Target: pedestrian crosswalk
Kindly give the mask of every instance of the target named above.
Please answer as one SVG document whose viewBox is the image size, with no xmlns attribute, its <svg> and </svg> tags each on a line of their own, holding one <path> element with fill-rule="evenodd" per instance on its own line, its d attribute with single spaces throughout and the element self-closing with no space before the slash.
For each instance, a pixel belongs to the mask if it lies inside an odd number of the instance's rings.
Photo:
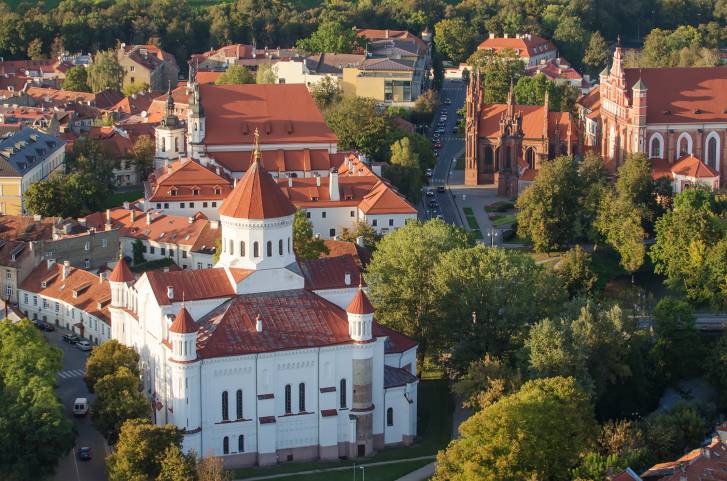
<svg viewBox="0 0 727 481">
<path fill-rule="evenodd" d="M 58 374 L 60 378 L 66 379 L 76 377 L 81 377 L 85 374 L 83 369 L 73 369 L 75 370 L 70 370 L 60 371 Z"/>
</svg>

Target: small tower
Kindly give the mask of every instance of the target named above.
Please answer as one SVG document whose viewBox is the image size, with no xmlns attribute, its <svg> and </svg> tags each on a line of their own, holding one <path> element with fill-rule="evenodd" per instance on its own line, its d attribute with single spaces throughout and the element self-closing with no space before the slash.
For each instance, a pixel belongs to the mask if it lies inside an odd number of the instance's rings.
<svg viewBox="0 0 727 481">
<path fill-rule="evenodd" d="M 480 176 L 478 154 L 478 137 L 480 117 L 482 86 L 480 80 L 479 70 L 475 70 L 470 76 L 466 97 L 466 127 L 465 138 L 466 149 L 465 184 L 474 186 L 480 183 Z"/>
<path fill-rule="evenodd" d="M 179 159 L 185 153 L 185 127 L 174 112 L 175 102 L 169 89 L 165 111 L 165 115 L 160 124 L 155 129 L 156 146 L 155 157 L 155 168 L 161 168 L 167 161 Z"/>
<path fill-rule="evenodd" d="M 374 309 L 360 285 L 359 288 L 346 310 L 348 320 L 349 332 L 349 336 L 355 341 L 369 341 L 372 337 L 372 326 Z"/>
<path fill-rule="evenodd" d="M 196 323 L 192 320 L 191 316 L 183 305 L 179 311 L 169 329 L 169 333 L 168 337 L 172 352 L 172 361 L 188 362 L 196 360 L 196 342 L 198 327 Z"/>
<path fill-rule="evenodd" d="M 610 72 L 612 77 L 615 78 L 616 86 L 621 89 L 625 88 L 625 73 L 623 67 L 623 59 L 620 36 L 618 36 L 617 42 L 613 57 L 613 61 Z"/>
<path fill-rule="evenodd" d="M 111 291 L 111 307 L 126 307 L 126 291 L 128 287 L 134 280 L 133 274 L 122 257 L 117 263 L 108 278 Z"/>
<path fill-rule="evenodd" d="M 633 94 L 633 118 L 639 126 L 646 126 L 647 106 L 647 87 L 641 78 L 632 88 Z"/>
<path fill-rule="evenodd" d="M 199 159 L 204 149 L 205 129 L 205 116 L 203 107 L 201 102 L 200 85 L 194 81 L 190 81 L 188 88 L 189 92 L 188 108 L 187 113 L 187 152 L 189 156 L 195 159 Z"/>
</svg>

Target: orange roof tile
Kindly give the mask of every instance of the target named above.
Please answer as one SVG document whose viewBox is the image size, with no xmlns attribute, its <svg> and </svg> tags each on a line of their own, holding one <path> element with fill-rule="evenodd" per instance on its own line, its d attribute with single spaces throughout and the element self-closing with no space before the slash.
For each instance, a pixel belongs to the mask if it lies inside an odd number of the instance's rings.
<svg viewBox="0 0 727 481">
<path fill-rule="evenodd" d="M 160 305 L 167 305 L 183 300 L 190 301 L 229 297 L 236 295 L 235 289 L 230 282 L 224 269 L 216 268 L 207 269 L 172 271 L 167 272 L 161 271 L 148 271 L 146 274 L 155 297 Z M 173 287 L 174 298 L 170 299 L 167 294 L 167 287 Z"/>
<path fill-rule="evenodd" d="M 356 32 L 358 36 L 371 40 L 398 39 L 414 40 L 421 48 L 426 49 L 428 48 L 427 42 L 406 30 L 378 29 L 373 29 L 357 28 Z"/>
<path fill-rule="evenodd" d="M 251 167 L 223 203 L 219 210 L 221 216 L 249 219 L 262 219 L 283 217 L 293 215 L 296 209 L 290 201 L 285 196 L 267 171 L 258 162 L 253 162 Z"/>
<path fill-rule="evenodd" d="M 314 170 L 326 171 L 332 169 L 340 160 L 341 156 L 329 153 L 327 149 L 277 149 L 275 150 L 264 150 L 260 152 L 262 165 L 270 172 L 291 171 L 299 171 L 308 172 Z M 224 167 L 233 172 L 244 172 L 248 169 L 252 161 L 252 152 L 247 150 L 242 152 L 213 152 L 207 154 Z"/>
<path fill-rule="evenodd" d="M 116 264 L 108 279 L 111 282 L 129 282 L 134 280 L 134 276 L 123 258 L 121 258 Z"/>
<path fill-rule="evenodd" d="M 522 112 L 522 128 L 525 138 L 534 139 L 539 139 L 543 137 L 543 131 L 545 115 L 545 107 L 541 105 L 514 105 L 514 112 Z M 507 110 L 507 104 L 487 104 L 482 107 L 479 133 L 480 137 L 494 137 L 499 135 L 500 127 L 500 118 Z M 558 134 L 563 141 L 567 138 L 568 125 L 572 122 L 571 115 L 567 112 L 548 112 L 548 136 L 554 139 Z M 576 140 L 576 130 L 574 124 L 571 133 L 572 140 Z"/>
<path fill-rule="evenodd" d="M 197 332 L 198 328 L 197 324 L 194 322 L 186 308 L 182 306 L 176 316 L 169 329 L 169 332 L 184 334 L 194 333 Z"/>
<path fill-rule="evenodd" d="M 196 200 L 209 199 L 224 199 L 232 190 L 229 179 L 225 176 L 215 172 L 210 168 L 203 166 L 197 161 L 189 158 L 184 158 L 169 164 L 167 168 L 162 167 L 153 173 L 148 180 L 151 192 L 147 199 L 151 202 Z"/>
<path fill-rule="evenodd" d="M 347 313 L 356 314 L 374 314 L 374 309 L 368 298 L 360 286 L 346 310 Z"/>
<path fill-rule="evenodd" d="M 359 206 L 362 212 L 368 215 L 383 214 L 413 214 L 417 212 L 415 208 L 402 196 L 397 193 L 387 184 L 381 181 L 363 199 Z"/>
<path fill-rule="evenodd" d="M 550 41 L 538 36 L 532 35 L 521 35 L 517 37 L 506 38 L 502 37 L 489 38 L 483 41 L 478 47 L 479 50 L 492 50 L 496 52 L 507 49 L 516 51 L 520 57 L 530 57 L 552 51 L 557 49 Z"/>
<path fill-rule="evenodd" d="M 305 288 L 313 290 L 319 290 L 351 288 L 363 284 L 362 268 L 360 264 L 354 256 L 350 254 L 345 254 L 337 257 L 323 257 L 315 259 L 307 259 L 298 261 L 305 280 Z M 346 277 L 347 273 L 350 277 L 350 281 L 346 284 Z"/>
<path fill-rule="evenodd" d="M 688 177 L 699 178 L 712 178 L 720 176 L 715 170 L 705 164 L 700 160 L 692 155 L 688 155 L 683 157 L 674 164 L 671 169 L 672 173 Z"/>
</svg>

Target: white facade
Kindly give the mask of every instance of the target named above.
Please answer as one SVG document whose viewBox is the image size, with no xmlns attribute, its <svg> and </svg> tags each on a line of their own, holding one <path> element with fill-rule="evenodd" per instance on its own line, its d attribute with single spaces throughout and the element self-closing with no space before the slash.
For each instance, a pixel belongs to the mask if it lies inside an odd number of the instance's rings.
<svg viewBox="0 0 727 481">
<path fill-rule="evenodd" d="M 292 83 L 304 84 L 309 87 L 311 87 L 326 77 L 330 77 L 338 82 L 340 77 L 330 74 L 317 74 L 311 73 L 305 64 L 305 59 L 302 58 L 297 60 L 293 59 L 290 60 L 277 62 L 273 69 L 276 75 L 277 83 L 294 84 Z"/>
</svg>

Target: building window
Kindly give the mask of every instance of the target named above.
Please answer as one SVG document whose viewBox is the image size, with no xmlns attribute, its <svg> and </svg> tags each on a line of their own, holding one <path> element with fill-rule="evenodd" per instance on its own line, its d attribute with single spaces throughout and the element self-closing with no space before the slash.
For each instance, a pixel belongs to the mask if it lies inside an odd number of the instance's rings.
<svg viewBox="0 0 727 481">
<path fill-rule="evenodd" d="M 352 210 L 350 212 L 350 217 L 355 217 L 355 212 L 356 211 Z"/>
<path fill-rule="evenodd" d="M 223 390 L 222 395 L 221 401 L 222 415 L 222 420 L 225 421 L 229 420 L 228 403 L 228 392 Z"/>
<path fill-rule="evenodd" d="M 196 206 L 195 205 L 194 202 L 189 202 L 189 208 L 192 209 Z"/>
<path fill-rule="evenodd" d="M 256 240 L 253 244 L 253 257 L 255 257 L 255 258 L 259 257 L 259 244 Z"/>
<path fill-rule="evenodd" d="M 91 265 L 90 264 L 90 260 L 88 259 L 84 259 L 84 265 L 85 269 L 90 269 Z"/>
<path fill-rule="evenodd" d="M 677 142 L 677 147 L 678 157 L 682 157 L 686 155 L 692 155 L 692 140 L 690 135 L 686 132 L 681 134 Z"/>
<path fill-rule="evenodd" d="M 216 208 L 217 206 L 217 202 L 211 202 L 211 206 L 212 208 Z"/>
<path fill-rule="evenodd" d="M 290 255 L 291 251 L 291 240 L 290 236 L 287 240 L 287 251 Z"/>
<path fill-rule="evenodd" d="M 717 171 L 719 170 L 719 140 L 718 136 L 715 132 L 711 132 L 708 136 L 706 144 L 705 155 L 705 161 L 708 166 Z"/>
<path fill-rule="evenodd" d="M 203 208 L 207 208 L 208 207 L 208 203 L 207 202 L 203 202 Z"/>
<path fill-rule="evenodd" d="M 161 140 L 161 152 L 166 152 L 166 147 L 165 138 L 162 137 Z"/>
<path fill-rule="evenodd" d="M 178 137 L 175 137 L 174 140 L 174 152 L 178 152 L 179 151 L 178 144 Z"/>
<path fill-rule="evenodd" d="M 291 385 L 289 384 L 285 386 L 285 392 L 284 396 L 285 404 L 285 413 L 289 415 L 292 411 L 291 396 Z"/>
<path fill-rule="evenodd" d="M 390 219 L 389 218 L 388 223 L 390 227 L 393 226 L 394 226 L 394 219 Z"/>
<path fill-rule="evenodd" d="M 150 254 L 154 254 L 155 252 L 155 247 L 153 246 L 149 246 L 149 250 Z"/>
<path fill-rule="evenodd" d="M 174 255 L 174 251 L 173 249 L 169 249 L 169 257 L 173 257 Z"/>
<path fill-rule="evenodd" d="M 656 133 L 650 138 L 649 153 L 649 158 L 663 158 L 663 140 L 660 134 Z"/>
<path fill-rule="evenodd" d="M 238 451 L 239 453 L 243 453 L 245 451 L 244 446 L 244 435 L 239 435 L 238 438 Z"/>
<path fill-rule="evenodd" d="M 347 388 L 345 379 L 341 379 L 340 384 L 340 391 L 339 395 L 340 399 L 340 409 L 346 409 L 347 407 L 347 392 L 346 388 Z"/>
<path fill-rule="evenodd" d="M 183 249 L 182 254 L 182 258 L 187 258 L 188 256 L 188 255 L 187 251 L 184 251 Z"/>
<path fill-rule="evenodd" d="M 236 393 L 236 415 L 238 420 L 243 419 L 243 394 L 242 390 L 238 389 Z"/>
<path fill-rule="evenodd" d="M 321 216 L 323 217 L 321 218 L 326 218 L 327 215 L 325 214 L 327 214 L 326 211 L 322 211 Z"/>
<path fill-rule="evenodd" d="M 197 188 L 193 188 L 192 191 L 192 195 L 196 196 L 199 195 L 200 190 Z"/>
<path fill-rule="evenodd" d="M 223 439 L 223 454 L 229 454 L 229 437 L 225 436 Z"/>
<path fill-rule="evenodd" d="M 169 207 L 169 203 L 164 203 L 164 209 L 168 209 Z"/>
<path fill-rule="evenodd" d="M 266 245 L 266 249 L 267 257 L 272 257 L 273 253 L 272 241 L 267 241 Z"/>
<path fill-rule="evenodd" d="M 300 382 L 299 387 L 299 411 L 304 413 L 305 409 L 305 384 Z"/>
<path fill-rule="evenodd" d="M 393 408 L 389 407 L 387 410 L 386 414 L 387 426 L 393 426 L 394 424 L 393 412 Z"/>
<path fill-rule="evenodd" d="M 279 254 L 281 257 L 284 253 L 283 241 L 284 240 L 280 239 L 278 245 L 279 249 Z"/>
<path fill-rule="evenodd" d="M 308 211 L 306 211 L 306 218 L 310 219 L 311 217 L 311 213 Z"/>
<path fill-rule="evenodd" d="M 526 151 L 526 160 L 529 168 L 531 169 L 535 169 L 535 156 L 534 149 L 529 147 Z"/>
<path fill-rule="evenodd" d="M 23 298 L 23 303 L 27 305 L 29 301 L 29 298 L 27 293 L 24 293 Z"/>
<path fill-rule="evenodd" d="M 375 227 L 377 226 L 377 219 L 372 219 L 372 226 Z"/>
<path fill-rule="evenodd" d="M 234 253 L 234 243 L 232 239 L 230 239 L 229 242 L 229 248 L 228 253 L 231 255 L 235 254 Z"/>
<path fill-rule="evenodd" d="M 161 203 L 157 203 L 156 206 L 157 209 L 161 209 L 162 206 Z"/>
<path fill-rule="evenodd" d="M 214 190 L 214 194 L 216 195 L 220 195 L 221 193 L 221 188 L 217 187 L 215 187 Z"/>
<path fill-rule="evenodd" d="M 160 254 L 163 256 L 167 255 L 166 254 L 166 248 L 162 247 L 160 249 Z"/>
<path fill-rule="evenodd" d="M 245 256 L 245 243 L 244 241 L 240 241 L 240 256 L 243 257 Z"/>
</svg>

